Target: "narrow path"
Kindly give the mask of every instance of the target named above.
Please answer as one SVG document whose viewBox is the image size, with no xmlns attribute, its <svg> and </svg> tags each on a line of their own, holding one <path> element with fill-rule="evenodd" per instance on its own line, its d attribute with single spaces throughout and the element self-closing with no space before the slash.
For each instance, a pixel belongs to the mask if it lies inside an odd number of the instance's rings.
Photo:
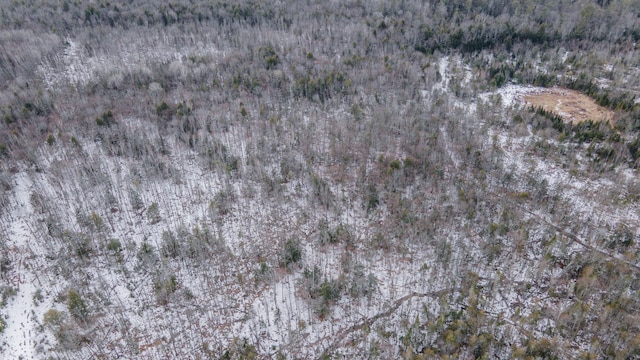
<svg viewBox="0 0 640 360">
<path fill-rule="evenodd" d="M 432 292 L 424 293 L 412 292 L 396 300 L 390 308 L 383 312 L 379 313 L 372 317 L 367 318 L 360 322 L 339 331 L 332 336 L 333 341 L 323 352 L 319 357 L 319 359 L 323 359 L 334 351 L 343 340 L 351 333 L 361 330 L 366 326 L 370 326 L 379 319 L 391 316 L 402 304 L 411 299 L 417 297 L 437 297 L 447 293 L 450 293 L 459 290 L 454 288 L 448 288 Z M 317 342 L 324 340 L 322 339 Z"/>
</svg>

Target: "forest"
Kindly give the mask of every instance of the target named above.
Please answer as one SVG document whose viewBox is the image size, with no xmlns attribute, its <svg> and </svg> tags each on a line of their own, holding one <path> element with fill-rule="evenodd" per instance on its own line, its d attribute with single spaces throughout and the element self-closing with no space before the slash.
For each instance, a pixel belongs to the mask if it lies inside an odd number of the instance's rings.
<svg viewBox="0 0 640 360">
<path fill-rule="evenodd" d="M 371 0 L 315 1 L 0 0 L 0 358 L 14 359 L 635 359 L 640 353 L 640 0 Z M 540 94 L 555 107 L 531 103 Z M 567 114 L 568 105 L 586 121 Z M 597 119 L 588 109 L 608 115 Z"/>
</svg>

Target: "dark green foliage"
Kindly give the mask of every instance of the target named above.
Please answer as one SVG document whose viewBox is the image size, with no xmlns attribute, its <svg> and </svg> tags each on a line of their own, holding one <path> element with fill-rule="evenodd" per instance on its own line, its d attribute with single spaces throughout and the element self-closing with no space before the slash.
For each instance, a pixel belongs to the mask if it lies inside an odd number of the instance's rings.
<svg viewBox="0 0 640 360">
<path fill-rule="evenodd" d="M 94 6 L 88 6 L 84 11 L 84 21 L 87 23 L 91 23 L 93 18 L 96 17 L 96 19 L 99 15 L 99 13 Z"/>
<path fill-rule="evenodd" d="M 107 244 L 107 250 L 108 250 L 114 253 L 119 253 L 122 249 L 121 243 L 116 239 L 110 239 L 108 243 Z"/>
<path fill-rule="evenodd" d="M 345 286 L 342 280 L 326 279 L 318 267 L 314 266 L 312 270 L 305 268 L 303 273 L 304 279 L 304 286 L 312 301 L 315 311 L 321 319 L 328 315 L 332 304 L 341 298 Z"/>
<path fill-rule="evenodd" d="M 21 115 L 26 118 L 30 118 L 32 116 L 40 116 L 44 115 L 48 113 L 49 109 L 47 109 L 45 104 L 38 104 L 30 102 L 29 103 L 28 101 L 24 103 L 22 110 Z"/>
<path fill-rule="evenodd" d="M 319 287 L 316 292 L 312 293 L 311 298 L 320 298 L 324 302 L 329 303 L 338 300 L 341 296 L 342 289 L 343 287 L 341 283 L 337 281 L 333 280 L 329 280 L 321 283 Z"/>
<path fill-rule="evenodd" d="M 155 294 L 157 299 L 159 303 L 165 305 L 170 300 L 170 296 L 177 290 L 178 284 L 177 279 L 175 275 L 167 275 L 155 280 L 153 285 Z"/>
<path fill-rule="evenodd" d="M 234 172 L 238 170 L 239 166 L 239 162 L 237 157 L 233 156 L 229 156 L 226 158 L 225 165 L 225 171 L 228 172 Z"/>
<path fill-rule="evenodd" d="M 175 258 L 181 254 L 180 243 L 172 231 L 163 231 L 161 238 L 162 238 L 162 248 L 163 256 L 168 257 Z"/>
<path fill-rule="evenodd" d="M 514 77 L 516 70 L 513 66 L 503 64 L 497 67 L 490 67 L 487 73 L 487 77 L 490 81 L 491 85 L 495 87 L 499 87 L 503 86 L 506 82 Z"/>
<path fill-rule="evenodd" d="M 240 339 L 235 339 L 229 349 L 224 351 L 220 357 L 221 360 L 243 359 L 252 360 L 259 358 L 259 354 L 256 349 L 254 345 L 250 344 L 246 338 Z"/>
<path fill-rule="evenodd" d="M 545 74 L 541 73 L 536 75 L 532 83 L 535 86 L 546 87 L 550 87 L 556 84 L 557 80 L 555 75 L 549 74 Z"/>
<path fill-rule="evenodd" d="M 168 258 L 189 259 L 201 261 L 208 259 L 211 255 L 220 256 L 224 254 L 226 250 L 225 246 L 222 240 L 213 235 L 206 226 L 201 227 L 195 226 L 192 231 L 181 225 L 176 231 L 165 231 L 162 233 L 161 256 Z"/>
<path fill-rule="evenodd" d="M 637 350 L 637 242 L 632 212 L 638 199 L 638 180 L 624 167 L 608 170 L 628 158 L 640 164 L 640 114 L 632 94 L 637 84 L 632 71 L 637 65 L 635 41 L 640 39 L 634 4 L 638 1 L 573 1 L 513 2 L 500 0 L 299 2 L 285 1 L 82 2 L 34 0 L 3 3 L 0 63 L 0 189 L 0 219 L 6 234 L 0 234 L 0 270 L 10 281 L 23 266 L 47 266 L 40 283 L 78 284 L 79 309 L 97 308 L 95 325 L 63 312 L 50 312 L 43 323 L 59 340 L 45 350 L 60 358 L 96 357 L 243 358 L 314 357 L 310 350 L 327 350 L 327 354 L 368 358 L 573 358 L 584 348 L 601 357 L 634 358 Z M 492 89 L 509 84 L 559 85 L 581 89 L 603 105 L 618 111 L 611 127 L 606 123 L 569 124 L 545 109 L 505 109 Z M 35 213 L 25 229 L 42 238 L 35 254 L 15 254 L 13 234 L 25 211 L 12 211 L 20 205 L 23 175 L 33 179 L 29 191 L 43 194 L 31 204 Z M 154 297 L 180 329 L 218 339 L 221 331 L 228 342 L 183 347 L 175 333 L 155 339 L 144 326 L 158 328 Z M 354 315 L 308 326 L 290 308 L 300 297 L 308 301 L 310 311 L 324 319 L 335 306 Z M 103 65 L 102 60 L 112 61 L 77 81 L 66 79 L 75 66 Z M 111 281 L 122 281 L 132 299 L 115 302 Z M 273 303 L 288 280 L 295 279 L 291 301 Z M 177 276 L 190 280 L 198 301 L 191 303 Z M 133 313 L 152 321 L 137 330 L 126 318 Z M 80 200 L 76 226 L 64 205 Z M 287 328 L 286 343 L 273 342 L 276 327 Z M 556 226 L 583 238 L 585 246 L 560 233 Z M 251 313 L 258 295 L 268 312 Z M 629 222 L 630 229 L 608 227 L 617 220 Z M 114 333 L 106 347 L 98 340 L 109 331 Z M 240 328 L 249 339 L 232 339 Z M 223 236 L 229 236 L 234 252 L 227 250 Z M 594 204 L 595 209 L 576 209 L 576 204 Z M 473 283 L 469 268 L 483 275 Z M 89 336 L 99 341 L 82 350 Z M 326 329 L 320 342 L 312 331 Z M 26 262 L 7 263 L 20 255 Z M 171 187 L 172 197 L 161 192 Z"/>
<path fill-rule="evenodd" d="M 147 208 L 146 212 L 147 218 L 150 224 L 156 224 L 162 220 L 159 210 L 158 203 L 154 202 Z"/>
<path fill-rule="evenodd" d="M 17 289 L 11 286 L 0 286 L 0 309 L 4 308 L 7 304 L 9 299 L 17 294 Z"/>
<path fill-rule="evenodd" d="M 317 174 L 312 174 L 311 178 L 312 184 L 312 189 L 314 197 L 318 200 L 321 205 L 327 207 L 331 204 L 332 198 L 332 193 L 330 189 L 329 184 L 321 177 Z"/>
<path fill-rule="evenodd" d="M 17 116 L 14 114 L 13 109 L 9 109 L 8 111 L 3 110 L 3 119 L 5 123 L 5 124 L 9 125 L 16 122 L 17 120 Z"/>
<path fill-rule="evenodd" d="M 318 100 L 322 103 L 336 95 L 343 94 L 348 91 L 351 83 L 342 72 L 331 71 L 331 72 L 315 76 L 307 74 L 297 76 L 292 88 L 293 95 L 297 98 L 306 98 L 312 100 Z"/>
<path fill-rule="evenodd" d="M 132 188 L 130 188 L 129 191 L 129 199 L 131 207 L 136 211 L 141 209 L 144 207 L 144 203 L 139 193 Z"/>
<path fill-rule="evenodd" d="M 157 105 L 155 110 L 157 115 L 162 119 L 165 120 L 170 120 L 174 113 L 173 109 L 171 107 L 167 102 L 163 100 L 160 104 Z"/>
<path fill-rule="evenodd" d="M 86 258 L 93 251 L 93 247 L 90 239 L 88 235 L 84 233 L 80 232 L 65 231 L 64 230 L 62 234 L 64 242 L 68 245 L 71 252 L 77 256 L 81 258 Z"/>
<path fill-rule="evenodd" d="M 465 305 L 444 309 L 437 317 L 429 319 L 423 326 L 418 318 L 409 328 L 406 335 L 401 338 L 403 346 L 415 349 L 423 349 L 423 353 L 433 358 L 438 357 L 447 357 L 460 358 L 469 351 L 473 353 L 473 357 L 479 359 L 487 359 L 496 357 L 496 352 L 505 350 L 499 338 L 501 325 L 486 315 L 482 308 L 482 298 L 476 286 L 477 278 L 474 273 L 470 273 L 465 280 L 470 287 L 459 296 L 457 301 Z"/>
<path fill-rule="evenodd" d="M 636 166 L 637 160 L 640 156 L 640 142 L 637 137 L 633 141 L 625 140 L 622 136 L 624 129 L 628 124 L 624 119 L 617 121 L 614 128 L 609 122 L 588 120 L 575 123 L 569 122 L 565 122 L 563 118 L 550 111 L 545 110 L 541 107 L 529 107 L 530 111 L 535 113 L 538 116 L 532 118 L 531 124 L 535 130 L 548 128 L 552 128 L 558 132 L 558 138 L 561 142 L 572 141 L 581 144 L 589 144 L 585 154 L 594 161 L 592 162 L 602 169 L 624 162 L 628 162 L 631 166 Z"/>
<path fill-rule="evenodd" d="M 43 316 L 42 325 L 53 333 L 58 343 L 58 349 L 67 351 L 69 350 L 73 351 L 78 349 L 82 346 L 92 341 L 89 338 L 81 333 L 81 330 L 77 323 L 68 319 L 67 313 L 53 309 L 49 309 Z M 84 304 L 82 299 L 78 299 L 75 295 L 80 296 L 74 291 L 70 289 L 75 306 L 80 308 L 73 308 L 77 310 L 82 310 Z M 86 325 L 87 319 L 83 317 L 79 318 L 73 317 L 73 319 L 80 322 L 83 326 Z M 68 300 L 70 295 L 66 294 L 66 296 Z"/>
<path fill-rule="evenodd" d="M 302 259 L 302 250 L 301 246 L 299 242 L 292 239 L 288 239 L 285 243 L 281 253 L 279 263 L 281 267 L 288 267 L 298 262 Z"/>
<path fill-rule="evenodd" d="M 348 290 L 349 294 L 353 297 L 368 296 L 373 294 L 377 288 L 377 284 L 378 282 L 376 278 L 372 273 L 366 274 L 363 267 L 357 264 L 351 272 L 350 277 L 348 283 Z"/>
<path fill-rule="evenodd" d="M 187 116 L 192 114 L 192 110 L 184 101 L 179 103 L 178 104 L 176 108 L 176 114 L 178 117 L 182 117 Z M 187 132 L 191 132 L 196 129 L 192 129 L 188 126 L 184 126 L 186 127 L 183 127 L 183 131 Z M 187 124 L 189 123 L 184 123 Z"/>
<path fill-rule="evenodd" d="M 222 191 L 217 192 L 210 204 L 209 208 L 210 214 L 213 218 L 223 217 L 231 213 L 235 200 L 235 196 L 233 192 L 221 190 Z"/>
<path fill-rule="evenodd" d="M 73 290 L 69 290 L 67 293 L 67 307 L 69 312 L 72 316 L 78 320 L 85 321 L 89 313 L 88 309 L 83 299 L 79 293 Z"/>
<path fill-rule="evenodd" d="M 255 275 L 256 283 L 263 282 L 268 282 L 271 278 L 273 274 L 273 271 L 266 262 L 263 261 L 258 264 L 258 266 L 255 270 Z"/>
<path fill-rule="evenodd" d="M 368 213 L 369 213 L 374 210 L 378 207 L 380 201 L 379 197 L 378 192 L 375 185 L 370 183 L 368 187 L 367 185 L 367 189 L 365 201 L 365 208 L 367 212 Z"/>
<path fill-rule="evenodd" d="M 1 258 L 0 259 L 0 273 L 4 275 L 5 274 L 12 268 L 11 265 L 11 260 L 7 258 L 3 257 Z"/>
<path fill-rule="evenodd" d="M 394 159 L 389 163 L 389 167 L 391 171 L 399 170 L 401 167 L 402 166 L 400 161 L 396 159 Z"/>
<path fill-rule="evenodd" d="M 213 169 L 217 167 L 222 169 L 228 173 L 232 173 L 239 169 L 239 162 L 237 157 L 229 153 L 229 152 L 226 146 L 220 142 L 215 140 L 211 140 L 201 146 L 199 150 L 203 158 L 211 169 Z"/>
<path fill-rule="evenodd" d="M 606 139 L 607 135 L 606 131 L 609 126 L 602 122 L 595 122 L 591 120 L 587 120 L 576 124 L 573 124 L 571 129 L 573 132 L 573 138 L 580 142 L 600 142 Z"/>
<path fill-rule="evenodd" d="M 354 239 L 352 232 L 344 224 L 340 224 L 334 228 L 330 228 L 326 221 L 321 221 L 319 225 L 320 243 L 323 244 L 333 244 L 342 243 L 347 245 L 352 243 Z"/>
<path fill-rule="evenodd" d="M 640 135 L 638 135 L 635 139 L 627 144 L 628 150 L 630 154 L 633 161 L 633 162 L 637 162 L 637 161 L 640 157 Z"/>
<path fill-rule="evenodd" d="M 152 245 L 145 241 L 140 246 L 137 252 L 136 256 L 138 260 L 138 268 L 146 270 L 154 269 L 156 264 L 158 261 L 158 256 L 155 249 Z"/>
<path fill-rule="evenodd" d="M 606 245 L 609 249 L 621 251 L 625 251 L 631 247 L 637 242 L 633 233 L 629 228 L 625 227 L 620 228 L 615 230 L 611 236 L 610 235 L 606 242 Z"/>
<path fill-rule="evenodd" d="M 111 110 L 109 110 L 105 112 L 100 116 L 95 119 L 97 126 L 102 126 L 109 127 L 117 123 L 116 122 L 115 119 Z"/>
<path fill-rule="evenodd" d="M 627 92 L 617 92 L 598 86 L 586 73 L 580 73 L 578 76 L 564 83 L 564 85 L 571 89 L 577 90 L 586 94 L 595 100 L 600 105 L 615 111 L 630 111 L 637 108 L 638 106 L 635 102 L 635 96 Z"/>
<path fill-rule="evenodd" d="M 540 339 L 527 339 L 525 346 L 525 352 L 527 356 L 538 359 L 538 358 L 543 359 L 556 360 L 560 358 L 558 354 L 557 344 L 554 344 L 550 339 L 546 338 Z"/>
<path fill-rule="evenodd" d="M 550 111 L 545 110 L 543 107 L 539 106 L 535 108 L 531 107 L 531 111 L 535 111 L 536 115 L 543 116 L 551 121 L 551 125 L 554 129 L 560 133 L 564 132 L 565 128 L 565 122 L 563 118 Z"/>
<path fill-rule="evenodd" d="M 557 31 L 549 32 L 544 23 L 535 28 L 527 27 L 514 28 L 513 24 L 496 21 L 495 23 L 474 25 L 467 28 L 456 27 L 450 22 L 440 28 L 436 29 L 426 25 L 422 27 L 419 41 L 413 45 L 414 49 L 425 54 L 432 54 L 435 50 L 457 49 L 465 53 L 472 53 L 484 50 L 510 50 L 515 44 L 538 44 L 546 46 L 551 46 L 561 39 Z"/>
<path fill-rule="evenodd" d="M 491 223 L 488 230 L 490 236 L 494 236 L 497 235 L 502 236 L 506 235 L 509 230 L 507 226 L 505 224 L 501 224 Z"/>
<path fill-rule="evenodd" d="M 279 56 L 277 54 L 271 45 L 269 45 L 264 47 L 260 48 L 260 53 L 263 59 L 265 64 L 265 68 L 268 70 L 271 70 L 275 68 L 280 62 Z"/>
</svg>

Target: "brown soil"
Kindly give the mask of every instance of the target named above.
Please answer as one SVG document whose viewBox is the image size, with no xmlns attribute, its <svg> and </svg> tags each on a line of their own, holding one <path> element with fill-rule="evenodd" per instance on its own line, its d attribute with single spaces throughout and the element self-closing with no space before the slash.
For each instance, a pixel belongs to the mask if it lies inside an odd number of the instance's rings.
<svg viewBox="0 0 640 360">
<path fill-rule="evenodd" d="M 539 106 L 560 116 L 566 121 L 571 122 L 580 122 L 588 120 L 601 121 L 612 121 L 614 112 L 599 105 L 591 98 L 579 92 L 573 90 L 558 88 L 550 88 L 538 93 L 524 95 L 523 98 L 526 103 L 535 106 Z"/>
</svg>

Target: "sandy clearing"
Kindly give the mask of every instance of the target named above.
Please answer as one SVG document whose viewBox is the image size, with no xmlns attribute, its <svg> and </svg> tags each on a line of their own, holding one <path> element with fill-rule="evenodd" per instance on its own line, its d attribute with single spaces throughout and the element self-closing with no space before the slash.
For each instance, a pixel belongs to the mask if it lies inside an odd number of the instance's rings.
<svg viewBox="0 0 640 360">
<path fill-rule="evenodd" d="M 582 122 L 587 120 L 602 121 L 612 121 L 614 112 L 603 107 L 597 104 L 594 100 L 578 91 L 555 87 L 527 94 L 522 97 L 523 101 L 530 105 L 539 106 L 560 116 L 566 121 L 576 123 Z"/>
</svg>

